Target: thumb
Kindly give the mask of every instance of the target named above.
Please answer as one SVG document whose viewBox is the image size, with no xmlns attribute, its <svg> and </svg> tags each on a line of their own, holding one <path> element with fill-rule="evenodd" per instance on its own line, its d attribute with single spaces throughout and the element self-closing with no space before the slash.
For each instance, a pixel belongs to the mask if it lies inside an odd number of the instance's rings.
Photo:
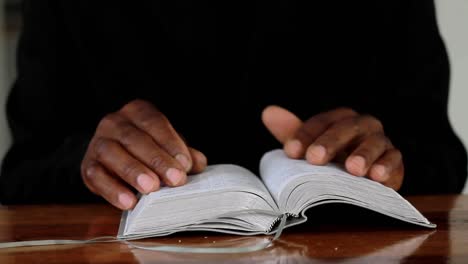
<svg viewBox="0 0 468 264">
<path fill-rule="evenodd" d="M 262 120 L 267 129 L 268 129 L 277 140 L 284 144 L 286 140 L 287 140 L 293 137 L 302 124 L 302 122 L 296 115 L 285 109 L 281 107 L 272 105 L 265 108 L 262 113 Z"/>
</svg>

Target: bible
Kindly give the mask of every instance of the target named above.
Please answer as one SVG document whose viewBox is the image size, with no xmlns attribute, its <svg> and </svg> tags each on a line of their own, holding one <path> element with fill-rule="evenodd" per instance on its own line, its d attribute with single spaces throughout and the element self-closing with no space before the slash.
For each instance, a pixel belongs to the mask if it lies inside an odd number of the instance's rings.
<svg viewBox="0 0 468 264">
<path fill-rule="evenodd" d="M 134 209 L 123 212 L 118 233 L 118 239 L 134 239 L 167 235 L 184 231 L 211 231 L 243 235 L 272 234 L 278 232 L 278 221 L 285 216 L 284 228 L 307 222 L 306 210 L 315 206 L 330 203 L 343 203 L 362 207 L 408 223 L 430 228 L 436 227 L 405 199 L 392 189 L 364 177 L 357 177 L 349 174 L 338 164 L 330 163 L 324 166 L 315 166 L 306 161 L 288 158 L 281 149 L 266 152 L 261 159 L 259 177 L 243 167 L 231 164 L 210 165 L 202 173 L 190 176 L 186 184 L 179 187 L 163 187 L 158 191 L 145 195 L 141 195 Z"/>
</svg>

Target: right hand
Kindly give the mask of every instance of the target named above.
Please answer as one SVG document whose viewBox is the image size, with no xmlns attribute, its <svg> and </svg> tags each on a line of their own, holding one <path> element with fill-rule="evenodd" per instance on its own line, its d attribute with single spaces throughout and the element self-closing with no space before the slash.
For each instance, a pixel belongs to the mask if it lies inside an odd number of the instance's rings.
<svg viewBox="0 0 468 264">
<path fill-rule="evenodd" d="M 125 210 L 133 208 L 137 200 L 131 187 L 145 194 L 158 190 L 162 181 L 169 186 L 179 186 L 186 183 L 188 172 L 195 173 L 203 171 L 207 163 L 207 159 L 201 152 L 187 146 L 183 140 L 171 125 L 167 118 L 150 103 L 140 100 L 135 100 L 124 106 L 121 110 L 107 115 L 100 122 L 89 144 L 81 165 L 81 174 L 84 182 L 89 189 L 96 194 L 100 195 L 116 207 Z"/>
</svg>

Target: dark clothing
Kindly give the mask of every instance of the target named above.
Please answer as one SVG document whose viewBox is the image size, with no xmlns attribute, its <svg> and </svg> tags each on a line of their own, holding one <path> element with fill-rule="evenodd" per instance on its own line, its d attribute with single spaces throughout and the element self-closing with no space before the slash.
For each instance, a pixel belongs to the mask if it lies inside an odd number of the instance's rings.
<svg viewBox="0 0 468 264">
<path fill-rule="evenodd" d="M 190 145 L 204 152 L 210 163 L 236 163 L 247 167 L 256 172 L 261 154 L 269 149 L 281 147 L 263 126 L 260 117 L 263 107 L 272 104 L 283 106 L 305 119 L 320 112 L 343 106 L 376 116 L 383 122 L 387 135 L 403 153 L 406 170 L 402 193 L 449 193 L 461 191 L 467 175 L 467 159 L 465 149 L 452 130 L 447 115 L 448 80 L 449 72 L 447 55 L 438 31 L 432 1 L 408 0 L 382 1 L 202 1 L 182 0 L 160 1 L 30 1 L 24 2 L 24 26 L 18 49 L 18 77 L 8 99 L 7 114 L 15 142 L 3 162 L 1 178 L 0 203 L 79 202 L 97 199 L 85 187 L 80 177 L 79 167 L 87 145 L 100 119 L 135 98 L 149 100 L 165 114 Z"/>
</svg>

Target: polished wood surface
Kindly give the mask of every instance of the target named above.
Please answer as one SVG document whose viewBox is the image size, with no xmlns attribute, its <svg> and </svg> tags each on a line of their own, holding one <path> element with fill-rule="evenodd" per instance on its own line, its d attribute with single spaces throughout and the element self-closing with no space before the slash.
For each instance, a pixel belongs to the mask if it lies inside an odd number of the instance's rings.
<svg viewBox="0 0 468 264">
<path fill-rule="evenodd" d="M 428 219 L 439 226 L 432 230 L 403 223 L 366 210 L 349 206 L 325 206 L 308 210 L 309 222 L 303 225 L 286 229 L 280 239 L 274 246 L 258 252 L 238 254 L 208 254 L 166 253 L 134 249 L 122 243 L 106 243 L 68 246 L 50 246 L 6 249 L 0 249 L 0 264 L 13 263 L 157 263 L 161 262 L 192 263 L 202 262 L 247 263 L 401 263 L 468 263 L 468 196 L 421 196 L 408 198 Z M 82 239 L 108 235 L 113 236 L 117 233 L 121 212 L 108 205 L 52 205 L 6 206 L 0 207 L 0 242 L 42 239 Z M 141 240 L 137 243 L 210 246 L 246 245 L 266 238 L 262 236 L 243 237 L 204 232 L 194 232 L 177 234 L 162 238 Z"/>
</svg>

